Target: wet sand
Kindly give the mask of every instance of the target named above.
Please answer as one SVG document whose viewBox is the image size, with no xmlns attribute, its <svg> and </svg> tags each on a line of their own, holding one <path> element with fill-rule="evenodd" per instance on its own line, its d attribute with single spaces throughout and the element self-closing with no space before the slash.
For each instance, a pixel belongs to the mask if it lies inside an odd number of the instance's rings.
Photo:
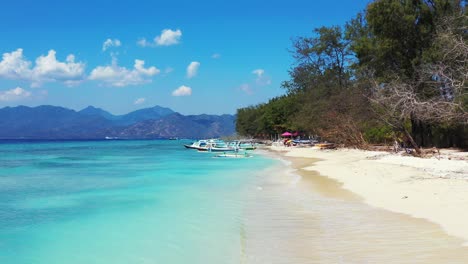
<svg viewBox="0 0 468 264">
<path fill-rule="evenodd" d="M 256 190 L 251 192 L 250 203 L 245 210 L 245 217 L 242 229 L 243 263 L 466 263 L 468 259 L 468 249 L 462 246 L 463 240 L 446 234 L 441 227 L 426 220 L 373 207 L 365 203 L 362 197 L 344 189 L 339 182 L 303 168 L 313 165 L 314 160 L 306 158 L 286 158 L 281 155 L 277 156 L 287 160 L 283 166 L 276 167 L 258 174 Z"/>
</svg>

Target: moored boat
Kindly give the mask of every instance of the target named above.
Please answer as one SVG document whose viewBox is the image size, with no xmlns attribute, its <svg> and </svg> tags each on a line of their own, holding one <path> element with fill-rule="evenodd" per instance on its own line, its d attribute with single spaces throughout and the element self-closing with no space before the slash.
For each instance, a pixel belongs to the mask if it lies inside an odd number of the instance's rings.
<svg viewBox="0 0 468 264">
<path fill-rule="evenodd" d="M 185 148 L 191 149 L 195 149 L 199 151 L 206 152 L 204 151 L 213 152 L 218 152 L 235 151 L 236 149 L 229 146 L 223 141 L 218 139 L 210 139 L 208 140 L 200 140 L 191 144 L 192 145 L 185 145 L 184 144 Z"/>
<path fill-rule="evenodd" d="M 188 149 L 192 149 L 203 150 L 201 151 L 206 150 L 206 149 L 208 142 L 207 140 L 199 140 L 195 142 L 193 142 L 193 143 L 189 145 L 190 144 L 184 144 L 184 147 Z"/>
<path fill-rule="evenodd" d="M 239 140 L 237 141 L 233 141 L 228 144 L 228 146 L 237 150 L 255 150 L 256 148 L 256 144 L 250 141 L 245 141 Z"/>
<path fill-rule="evenodd" d="M 208 142 L 207 147 L 207 151 L 212 152 L 228 152 L 235 151 L 236 149 L 227 145 L 224 141 L 220 140 L 216 140 L 212 142 Z"/>
<path fill-rule="evenodd" d="M 242 153 L 236 152 L 231 152 L 229 153 L 225 153 L 216 155 L 213 157 L 222 158 L 247 158 L 254 157 L 246 152 Z"/>
<path fill-rule="evenodd" d="M 315 144 L 315 147 L 318 147 L 320 149 L 335 149 L 336 147 L 334 143 L 319 143 Z"/>
</svg>

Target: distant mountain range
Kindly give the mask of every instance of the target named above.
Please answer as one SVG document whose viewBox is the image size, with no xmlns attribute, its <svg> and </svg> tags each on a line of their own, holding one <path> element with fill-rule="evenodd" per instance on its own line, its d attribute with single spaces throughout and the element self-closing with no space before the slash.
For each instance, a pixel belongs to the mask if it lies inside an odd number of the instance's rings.
<svg viewBox="0 0 468 264">
<path fill-rule="evenodd" d="M 137 110 L 124 115 L 114 115 L 102 109 L 90 106 L 78 111 L 56 106 L 43 105 L 36 107 L 19 106 L 15 107 L 7 107 L 0 109 L 0 139 L 102 139 L 108 137 L 113 137 L 129 139 L 162 138 L 178 137 L 189 138 L 195 138 L 218 137 L 232 135 L 235 131 L 235 115 L 182 115 L 168 108 L 158 106 Z"/>
</svg>

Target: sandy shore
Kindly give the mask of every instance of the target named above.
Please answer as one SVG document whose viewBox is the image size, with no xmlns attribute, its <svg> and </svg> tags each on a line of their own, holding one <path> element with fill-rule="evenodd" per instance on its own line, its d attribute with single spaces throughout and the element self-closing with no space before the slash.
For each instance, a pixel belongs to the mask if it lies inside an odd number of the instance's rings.
<svg viewBox="0 0 468 264">
<path fill-rule="evenodd" d="M 305 170 L 316 171 L 322 176 L 328 177 L 342 183 L 342 187 L 360 196 L 369 205 L 391 211 L 410 215 L 417 218 L 423 218 L 440 225 L 447 234 L 460 238 L 465 241 L 464 245 L 468 247 L 468 185 L 468 153 L 444 153 L 436 158 L 424 159 L 388 153 L 347 149 L 333 150 L 316 150 L 309 148 L 297 148 L 271 147 L 276 151 L 283 151 L 285 156 L 321 159 L 319 161 L 304 167 Z"/>
</svg>

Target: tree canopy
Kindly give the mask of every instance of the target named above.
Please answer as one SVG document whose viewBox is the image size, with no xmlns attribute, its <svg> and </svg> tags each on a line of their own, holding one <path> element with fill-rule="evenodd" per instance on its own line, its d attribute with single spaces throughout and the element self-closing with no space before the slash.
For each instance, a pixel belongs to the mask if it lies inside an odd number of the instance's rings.
<svg viewBox="0 0 468 264">
<path fill-rule="evenodd" d="M 414 147 L 435 145 L 442 146 L 468 146 L 468 96 L 466 83 L 468 54 L 467 41 L 467 20 L 464 3 L 460 0 L 376 0 L 368 5 L 366 9 L 342 26 L 321 27 L 314 29 L 311 36 L 304 36 L 293 39 L 291 53 L 295 61 L 290 70 L 291 79 L 282 83 L 287 95 L 272 99 L 266 103 L 238 110 L 237 130 L 239 134 L 264 137 L 287 130 L 299 130 L 309 134 L 316 134 L 338 143 L 363 146 L 369 143 L 379 143 L 403 137 L 408 138 Z"/>
</svg>

